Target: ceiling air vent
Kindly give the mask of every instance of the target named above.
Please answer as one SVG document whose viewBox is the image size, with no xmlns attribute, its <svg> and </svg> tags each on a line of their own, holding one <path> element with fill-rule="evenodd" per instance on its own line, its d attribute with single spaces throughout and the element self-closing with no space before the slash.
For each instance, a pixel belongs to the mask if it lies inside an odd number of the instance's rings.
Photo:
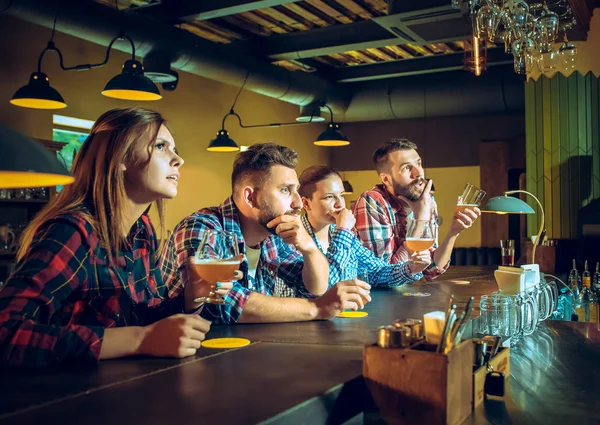
<svg viewBox="0 0 600 425">
<path fill-rule="evenodd" d="M 443 6 L 422 10 L 400 13 L 374 18 L 373 21 L 393 34 L 400 39 L 399 45 L 408 43 L 422 45 L 443 42 L 451 42 L 463 39 L 465 32 L 465 26 L 461 12 L 451 8 L 449 1 L 447 6 Z"/>
<path fill-rule="evenodd" d="M 417 41 L 416 40 L 405 32 L 396 26 L 392 26 L 388 29 L 391 29 L 395 34 L 404 39 L 413 43 Z"/>
</svg>

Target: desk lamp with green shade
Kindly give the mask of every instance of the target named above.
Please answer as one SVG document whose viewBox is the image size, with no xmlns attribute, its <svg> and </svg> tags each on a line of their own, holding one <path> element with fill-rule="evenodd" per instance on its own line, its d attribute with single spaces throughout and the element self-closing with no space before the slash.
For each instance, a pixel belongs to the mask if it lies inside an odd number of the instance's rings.
<svg viewBox="0 0 600 425">
<path fill-rule="evenodd" d="M 73 183 L 74 178 L 52 153 L 36 142 L 0 123 L 0 189 L 15 188 L 46 187 Z"/>
<path fill-rule="evenodd" d="M 519 193 L 523 193 L 529 195 L 536 201 L 540 208 L 541 214 L 541 223 L 535 240 L 533 244 L 532 257 L 532 263 L 535 263 L 535 258 L 536 248 L 540 241 L 544 232 L 545 220 L 544 209 L 538 198 L 528 191 L 522 190 L 513 190 L 504 192 L 504 196 L 500 196 L 489 199 L 486 205 L 482 207 L 481 211 L 483 212 L 501 214 L 533 214 L 536 212 L 527 203 L 518 198 L 509 196 L 508 195 Z"/>
</svg>

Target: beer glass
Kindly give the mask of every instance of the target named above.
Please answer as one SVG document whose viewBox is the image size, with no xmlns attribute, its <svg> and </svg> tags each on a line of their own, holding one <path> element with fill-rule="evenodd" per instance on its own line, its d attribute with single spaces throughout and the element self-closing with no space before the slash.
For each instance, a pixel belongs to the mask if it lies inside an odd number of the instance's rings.
<svg viewBox="0 0 600 425">
<path fill-rule="evenodd" d="M 223 304 L 225 301 L 223 297 L 216 293 L 218 282 L 231 281 L 239 268 L 242 258 L 239 254 L 238 242 L 235 233 L 217 230 L 207 230 L 204 234 L 195 256 L 191 258 L 192 267 L 197 276 L 204 281 L 210 283 L 210 291 L 209 296 L 196 299 L 195 301 L 213 304 Z"/>
<path fill-rule="evenodd" d="M 455 208 L 454 215 L 458 216 L 459 211 L 464 213 L 465 209 L 472 209 L 476 207 L 479 207 L 486 194 L 486 192 L 471 184 L 467 183 L 460 198 L 458 203 Z"/>
</svg>

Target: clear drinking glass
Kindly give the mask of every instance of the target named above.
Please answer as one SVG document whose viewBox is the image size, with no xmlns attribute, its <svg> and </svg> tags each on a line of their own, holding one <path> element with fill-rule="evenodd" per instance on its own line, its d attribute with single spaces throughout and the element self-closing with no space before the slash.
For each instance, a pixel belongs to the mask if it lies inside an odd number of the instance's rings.
<svg viewBox="0 0 600 425">
<path fill-rule="evenodd" d="M 518 297 L 520 300 L 520 306 L 522 318 L 523 332 L 524 337 L 534 332 L 538 322 L 539 314 L 535 291 L 529 291 L 516 295 L 505 295 L 509 297 Z"/>
<path fill-rule="evenodd" d="M 542 321 L 548 319 L 556 310 L 558 306 L 558 289 L 554 280 L 548 283 L 543 278 L 537 286 L 538 293 L 537 297 L 539 316 L 538 321 Z"/>
<path fill-rule="evenodd" d="M 471 209 L 475 207 L 480 207 L 481 201 L 485 198 L 486 192 L 482 190 L 474 185 L 467 183 L 459 200 L 455 208 L 454 215 L 457 216 L 459 212 L 463 212 L 467 209 Z"/>
<path fill-rule="evenodd" d="M 502 266 L 510 266 L 510 267 L 514 266 L 515 249 L 514 244 L 514 240 L 500 240 L 501 252 L 501 256 Z"/>
<path fill-rule="evenodd" d="M 505 338 L 511 338 L 512 346 L 522 338 L 523 330 L 522 311 L 518 302 L 507 296 L 502 296 L 498 294 L 482 295 L 480 301 L 480 306 L 479 331 L 481 334 L 498 336 Z"/>
<path fill-rule="evenodd" d="M 194 271 L 200 279 L 210 284 L 210 291 L 209 296 L 196 299 L 195 301 L 213 304 L 223 304 L 225 301 L 223 297 L 216 293 L 218 282 L 231 281 L 239 267 L 243 257 L 239 255 L 238 242 L 235 233 L 215 230 L 207 230 L 204 234 L 201 242 L 195 256 L 190 260 Z"/>
<path fill-rule="evenodd" d="M 496 292 L 490 295 L 482 295 L 480 301 L 480 307 L 481 315 L 479 321 L 479 332 L 483 334 L 500 336 L 506 338 L 510 338 L 511 347 L 521 340 L 524 335 L 530 335 L 534 331 L 538 321 L 537 305 L 533 296 L 529 294 L 505 295 Z"/>
<path fill-rule="evenodd" d="M 493 18 L 496 10 L 486 3 L 478 10 L 475 19 L 475 32 L 478 38 L 487 38 L 487 35 L 492 23 L 493 23 Z"/>
<path fill-rule="evenodd" d="M 431 223 L 429 220 L 407 220 L 407 231 L 405 244 L 410 254 L 417 252 L 426 251 L 434 245 L 435 238 Z M 417 259 L 416 263 L 421 263 Z"/>
<path fill-rule="evenodd" d="M 565 31 L 564 35 L 564 39 L 563 43 L 559 49 L 558 56 L 559 54 L 560 61 L 565 71 L 568 72 L 572 71 L 576 69 L 578 64 L 578 50 L 576 46 L 568 41 L 567 36 Z"/>
<path fill-rule="evenodd" d="M 539 55 L 538 60 L 538 65 L 540 72 L 547 74 L 556 71 L 557 66 L 558 62 L 558 54 L 552 49 L 551 45 L 547 45 L 542 48 Z"/>
</svg>

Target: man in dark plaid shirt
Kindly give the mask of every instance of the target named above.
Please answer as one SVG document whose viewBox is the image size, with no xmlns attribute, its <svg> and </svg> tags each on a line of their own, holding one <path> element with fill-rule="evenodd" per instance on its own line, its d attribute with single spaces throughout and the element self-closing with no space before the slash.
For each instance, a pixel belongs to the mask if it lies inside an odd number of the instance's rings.
<svg viewBox="0 0 600 425">
<path fill-rule="evenodd" d="M 375 255 L 393 264 L 409 260 L 409 253 L 405 246 L 408 218 L 430 221 L 434 230 L 435 245 L 431 248 L 431 264 L 422 272 L 426 279 L 434 279 L 444 272 L 449 266 L 452 249 L 460 233 L 471 226 L 480 215 L 479 208 L 467 209 L 453 217 L 449 232 L 444 240 L 438 245 L 437 206 L 431 192 L 432 181 L 424 179 L 424 172 L 416 144 L 405 139 L 391 139 L 380 146 L 373 154 L 373 161 L 382 183 L 363 193 L 356 202 L 353 208 L 353 212 L 356 218 L 356 231 L 364 246 L 373 251 Z"/>
<path fill-rule="evenodd" d="M 298 180 L 296 172 L 297 154 L 291 149 L 271 143 L 254 145 L 237 156 L 233 166 L 232 181 L 233 195 L 217 207 L 202 209 L 183 219 L 176 227 L 162 253 L 160 266 L 171 297 L 177 296 L 190 281 L 189 259 L 194 257 L 206 230 L 211 229 L 233 232 L 237 236 L 240 250 L 246 256 L 239 269 L 245 274 L 226 295 L 224 305 L 205 305 L 201 314 L 206 318 L 224 323 L 245 322 L 276 322 L 327 319 L 346 309 L 357 310 L 370 300 L 368 283 L 355 280 L 340 282 L 329 289 L 329 264 L 301 223 L 299 213 L 302 205 L 298 190 Z"/>
</svg>

